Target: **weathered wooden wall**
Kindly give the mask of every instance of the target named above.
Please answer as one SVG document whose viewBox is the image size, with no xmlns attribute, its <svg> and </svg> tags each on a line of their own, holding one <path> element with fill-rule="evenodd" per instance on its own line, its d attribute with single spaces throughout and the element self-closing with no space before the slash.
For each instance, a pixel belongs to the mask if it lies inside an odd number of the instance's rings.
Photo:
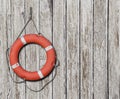
<svg viewBox="0 0 120 99">
<path fill-rule="evenodd" d="M 0 0 L 0 99 L 120 99 L 120 42 L 120 6 L 120 0 Z M 26 22 L 29 16 L 29 9 L 31 6 L 33 9 L 33 17 L 39 31 L 52 42 L 57 52 L 58 59 L 60 60 L 60 65 L 58 69 L 57 75 L 54 81 L 48 85 L 45 89 L 37 93 L 33 92 L 26 88 L 27 84 L 30 88 L 39 89 L 52 78 L 54 73 L 45 79 L 41 81 L 35 82 L 27 82 L 24 84 L 16 84 L 11 80 L 7 66 L 6 55 L 5 55 L 7 47 L 10 47 L 16 38 Z M 40 68 L 45 62 L 45 51 L 37 45 L 30 45 L 23 49 L 20 55 L 20 61 L 23 66 L 28 70 L 36 70 Z M 35 29 L 31 23 L 23 33 L 36 33 Z M 18 78 L 13 72 L 14 79 L 20 80 L 22 79 Z"/>
</svg>

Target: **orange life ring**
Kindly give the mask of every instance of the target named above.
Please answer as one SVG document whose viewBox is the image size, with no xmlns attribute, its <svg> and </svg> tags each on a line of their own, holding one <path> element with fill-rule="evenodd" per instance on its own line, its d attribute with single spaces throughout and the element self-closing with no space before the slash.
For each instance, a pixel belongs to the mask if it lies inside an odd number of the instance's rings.
<svg viewBox="0 0 120 99">
<path fill-rule="evenodd" d="M 53 69 L 55 65 L 56 59 L 56 54 L 54 49 L 52 45 L 44 36 L 36 34 L 27 34 L 23 36 L 22 37 L 17 39 L 14 43 L 11 48 L 9 57 L 10 61 L 10 64 L 14 72 L 20 77 L 26 80 L 39 80 L 45 77 L 50 74 L 50 73 Z M 19 55 L 19 53 L 22 47 L 24 47 L 25 44 L 30 44 L 28 43 L 33 43 L 38 44 L 44 48 L 46 52 L 47 59 L 45 64 L 44 65 L 40 70 L 32 72 L 30 71 L 28 71 L 22 68 L 22 66 L 20 66 L 18 57 Z"/>
</svg>

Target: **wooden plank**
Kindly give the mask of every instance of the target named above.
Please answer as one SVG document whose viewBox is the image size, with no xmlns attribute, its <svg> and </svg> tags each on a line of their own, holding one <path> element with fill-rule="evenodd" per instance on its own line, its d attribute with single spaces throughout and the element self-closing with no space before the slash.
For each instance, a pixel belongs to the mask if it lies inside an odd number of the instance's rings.
<svg viewBox="0 0 120 99">
<path fill-rule="evenodd" d="M 13 7 L 14 15 L 13 13 L 14 20 L 13 27 L 14 25 L 14 30 L 13 31 L 14 35 L 13 40 L 15 40 L 19 34 L 21 30 L 21 28 L 23 28 L 24 23 L 24 19 L 23 15 L 24 11 L 24 0 L 18 1 L 20 0 L 15 0 L 13 3 Z M 14 89 L 15 93 L 14 91 L 15 95 L 15 98 L 13 99 L 25 99 L 25 86 L 26 85 L 22 84 L 17 85 L 19 84 L 14 84 L 15 91 Z M 24 69 L 25 67 L 25 56 L 24 58 L 22 57 L 26 55 L 25 54 L 25 50 L 23 50 L 20 56 L 20 62 L 22 65 Z M 15 75 L 15 77 L 17 81 L 21 81 L 22 79 L 21 80 L 18 76 L 16 77 Z"/>
<path fill-rule="evenodd" d="M 19 1 L 17 0 L 15 1 L 7 1 L 9 2 L 5 4 L 7 4 L 6 8 L 7 6 L 7 20 L 6 22 L 7 28 L 6 32 L 7 30 L 8 42 L 8 47 L 10 47 L 16 39 L 24 24 L 23 14 L 24 10 L 24 0 Z M 24 84 L 20 84 L 20 85 L 13 83 L 12 79 L 10 78 L 10 74 L 8 77 L 9 77 L 9 89 L 8 87 L 9 92 L 7 96 L 8 99 L 10 98 L 19 99 L 25 99 L 25 88 Z M 14 79 L 17 80 L 21 80 L 20 78 L 15 75 L 15 73 L 13 73 Z M 25 64 L 24 58 L 23 58 L 21 63 L 24 64 Z M 24 55 L 24 50 L 23 53 Z M 11 72 L 13 72 L 12 70 Z M 23 66 L 24 68 L 24 65 Z"/>
<path fill-rule="evenodd" d="M 119 30 L 120 26 L 120 0 L 109 0 L 109 33 L 108 37 L 109 37 L 108 39 L 109 43 L 108 48 L 109 48 L 108 52 L 109 64 L 108 62 L 109 70 L 109 99 L 120 99 L 120 61 L 119 63 L 120 55 L 120 42 L 119 44 L 120 40 L 120 28 Z"/>
<path fill-rule="evenodd" d="M 7 40 L 6 36 L 7 38 L 6 33 L 6 10 L 5 5 L 6 7 L 6 1 L 2 0 L 0 0 L 0 61 L 1 59 L 0 66 L 0 86 L 1 84 L 0 92 L 0 98 L 3 99 L 7 99 L 7 96 L 9 92 L 9 88 L 8 77 L 8 70 L 6 60 L 5 50 L 7 49 L 7 43 L 6 40 Z"/>
<path fill-rule="evenodd" d="M 108 99 L 107 86 L 107 0 L 94 0 L 94 99 Z"/>
<path fill-rule="evenodd" d="M 67 0 L 67 24 L 66 22 L 67 26 L 67 99 L 79 99 L 79 0 Z"/>
<path fill-rule="evenodd" d="M 25 0 L 0 0 L 0 53 L 1 51 L 0 60 L 0 76 L 1 80 L 0 84 L 2 85 L 0 89 L 0 99 L 62 99 L 120 99 L 120 73 L 119 52 L 119 38 L 120 33 L 119 29 L 120 23 L 120 1 L 118 0 L 82 0 L 63 0 L 59 1 L 51 0 L 31 0 L 33 1 Z M 56 49 L 57 54 L 60 61 L 60 66 L 58 69 L 57 75 L 54 81 L 50 84 L 43 90 L 39 93 L 32 92 L 23 85 L 25 84 L 16 85 L 11 79 L 8 72 L 5 54 L 5 50 L 13 43 L 27 20 L 29 16 L 29 7 L 33 7 L 33 17 L 37 26 L 41 33 L 52 42 Z M 45 62 L 45 52 L 40 46 L 34 45 L 29 45 L 21 51 L 20 56 L 20 62 L 24 68 L 31 71 L 38 70 Z M 40 88 L 52 78 L 52 74 L 50 76 L 41 81 L 35 82 L 27 82 L 26 84 L 31 88 L 36 90 Z M 35 33 L 36 31 L 32 23 L 26 28 L 26 33 Z M 13 73 L 12 73 L 15 80 L 22 80 Z"/>
<path fill-rule="evenodd" d="M 0 15 L 5 15 L 6 13 L 6 3 L 5 5 L 6 1 L 0 0 L 0 9 L 1 7 L 0 11 Z M 5 20 L 4 19 L 4 21 L 5 21 Z"/>
<path fill-rule="evenodd" d="M 7 8 L 6 17 L 7 21 L 6 19 L 6 25 L 7 31 L 6 29 L 7 34 L 6 32 L 7 36 L 7 47 L 10 47 L 11 46 L 13 42 L 12 43 L 13 36 L 12 38 L 13 32 L 13 27 L 12 23 L 13 21 L 12 20 L 13 16 L 12 12 L 13 13 L 12 9 L 13 7 L 11 3 L 13 3 L 9 0 L 8 1 L 8 2 L 6 6 Z M 8 83 L 9 81 L 8 85 L 9 87 L 8 88 L 9 92 L 6 94 L 8 94 L 7 97 L 8 99 L 13 98 L 13 91 L 14 93 L 13 89 L 14 87 L 13 82 L 11 78 L 9 72 L 8 75 Z M 11 38 L 11 39 L 10 40 L 10 38 Z"/>
<path fill-rule="evenodd" d="M 60 1 L 53 0 L 53 13 L 54 11 L 53 16 L 53 43 L 56 50 L 57 56 L 58 60 L 59 58 L 60 64 L 60 65 L 57 69 L 57 73 L 56 77 L 53 82 L 53 99 L 66 99 L 66 85 L 67 85 L 66 81 L 65 77 L 66 79 L 66 53 L 67 55 L 66 50 L 66 37 L 65 22 L 65 0 L 58 0 Z"/>
<path fill-rule="evenodd" d="M 39 55 L 39 46 L 34 44 L 32 44 L 27 46 L 26 47 L 26 69 L 29 71 L 35 71 L 39 70 L 39 62 L 40 64 L 39 58 L 40 60 Z M 25 8 L 26 12 L 25 14 L 26 18 L 26 22 L 30 16 L 30 7 L 32 7 L 32 17 L 35 22 L 36 25 L 38 30 L 39 30 L 39 0 L 34 0 L 28 1 L 30 0 L 25 0 Z M 26 87 L 26 99 L 39 99 L 39 93 L 34 92 L 30 90 Z M 27 81 L 26 84 L 28 87 L 34 90 L 38 90 L 39 88 L 39 81 L 34 82 L 36 81 L 31 82 Z M 38 33 L 37 32 L 32 22 L 31 20 L 30 25 L 29 23 L 26 29 L 26 34 L 32 33 L 36 34 L 34 33 Z"/>
<path fill-rule="evenodd" d="M 80 61 L 81 65 L 81 73 L 80 71 L 81 79 L 80 85 L 81 89 L 81 99 L 93 99 L 93 0 L 81 0 L 80 5 L 81 5 L 80 10 L 81 10 L 80 13 L 80 51 L 81 59 L 80 57 L 81 63 Z"/>
<path fill-rule="evenodd" d="M 39 15 L 40 19 L 40 31 L 46 38 L 52 42 L 52 0 L 40 0 L 40 17 Z M 43 89 L 40 93 L 40 94 L 39 98 L 42 99 L 52 99 L 52 83 L 51 83 Z M 51 80 L 52 79 L 52 75 L 50 75 L 50 76 L 42 80 L 40 86 L 41 87 Z M 41 63 L 40 64 L 42 65 L 44 63 L 45 59 L 43 51 L 41 49 L 40 54 L 43 58 L 41 59 L 44 59 L 40 61 Z"/>
<path fill-rule="evenodd" d="M 0 84 L 2 85 L 0 89 L 0 98 L 7 98 L 7 93 L 8 95 L 9 91 L 8 87 L 9 89 L 8 84 L 9 86 L 8 79 L 8 70 L 6 60 L 5 49 L 7 49 L 6 43 L 7 44 L 5 41 L 6 41 L 6 19 L 5 15 L 0 15 L 0 22 L 3 24 L 0 24 L 0 36 L 1 34 L 0 39 L 0 53 L 1 51 L 0 60 L 1 60 L 0 65 L 0 76 L 1 80 Z"/>
</svg>

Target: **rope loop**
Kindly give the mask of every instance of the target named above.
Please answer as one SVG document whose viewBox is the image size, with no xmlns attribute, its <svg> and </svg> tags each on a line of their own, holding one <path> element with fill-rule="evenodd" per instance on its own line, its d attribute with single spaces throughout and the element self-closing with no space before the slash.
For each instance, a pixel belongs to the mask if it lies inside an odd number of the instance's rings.
<svg viewBox="0 0 120 99">
<path fill-rule="evenodd" d="M 9 57 L 8 59 L 9 55 L 9 47 L 6 51 L 6 54 L 7 64 L 9 72 L 11 78 L 14 83 L 19 84 L 24 83 L 27 88 L 32 91 L 35 92 L 40 92 L 41 91 L 49 84 L 54 80 L 57 74 L 57 67 L 58 67 L 60 62 L 59 62 L 58 58 L 57 60 L 54 68 L 55 72 L 55 73 L 50 81 L 49 81 L 44 85 L 42 86 L 44 87 L 42 87 L 38 90 L 31 89 L 27 84 L 25 84 L 26 80 L 19 81 L 15 81 L 12 75 L 10 66 L 9 65 Z"/>
<path fill-rule="evenodd" d="M 7 48 L 6 53 L 7 67 L 8 65 L 9 74 L 11 78 L 14 83 L 19 84 L 24 83 L 27 89 L 28 88 L 30 90 L 34 92 L 39 92 L 43 90 L 46 86 L 54 80 L 57 74 L 57 68 L 59 65 L 59 60 L 57 59 L 55 66 L 53 70 L 54 71 L 55 69 L 55 73 L 50 81 L 49 81 L 38 90 L 31 89 L 26 83 L 26 81 L 24 78 L 22 81 L 18 81 L 14 80 L 13 76 L 12 75 L 10 66 L 9 61 L 9 49 L 11 48 Z M 35 22 L 32 17 L 32 7 L 30 7 L 30 16 L 27 22 L 26 23 L 17 37 L 16 40 L 20 37 L 27 26 L 30 22 L 31 20 L 38 34 L 39 35 L 43 35 L 40 33 L 39 32 L 35 23 Z"/>
</svg>

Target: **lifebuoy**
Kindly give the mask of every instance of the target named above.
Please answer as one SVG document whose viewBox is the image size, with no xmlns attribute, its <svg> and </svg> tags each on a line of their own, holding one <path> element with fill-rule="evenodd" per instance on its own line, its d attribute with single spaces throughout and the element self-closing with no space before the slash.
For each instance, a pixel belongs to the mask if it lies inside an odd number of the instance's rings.
<svg viewBox="0 0 120 99">
<path fill-rule="evenodd" d="M 50 74 L 50 73 L 53 69 L 55 65 L 56 59 L 56 54 L 54 49 L 52 45 L 44 36 L 36 34 L 27 34 L 17 39 L 12 46 L 10 50 L 10 56 L 9 54 L 10 64 L 14 72 L 20 77 L 26 80 L 39 80 L 45 77 Z M 20 66 L 18 56 L 19 58 L 19 53 L 22 47 L 24 47 L 25 44 L 30 44 L 28 43 L 33 43 L 38 44 L 44 48 L 46 52 L 47 59 L 45 64 L 44 65 L 40 70 L 32 72 L 33 71 L 28 71 L 22 68 L 22 66 Z"/>
</svg>

